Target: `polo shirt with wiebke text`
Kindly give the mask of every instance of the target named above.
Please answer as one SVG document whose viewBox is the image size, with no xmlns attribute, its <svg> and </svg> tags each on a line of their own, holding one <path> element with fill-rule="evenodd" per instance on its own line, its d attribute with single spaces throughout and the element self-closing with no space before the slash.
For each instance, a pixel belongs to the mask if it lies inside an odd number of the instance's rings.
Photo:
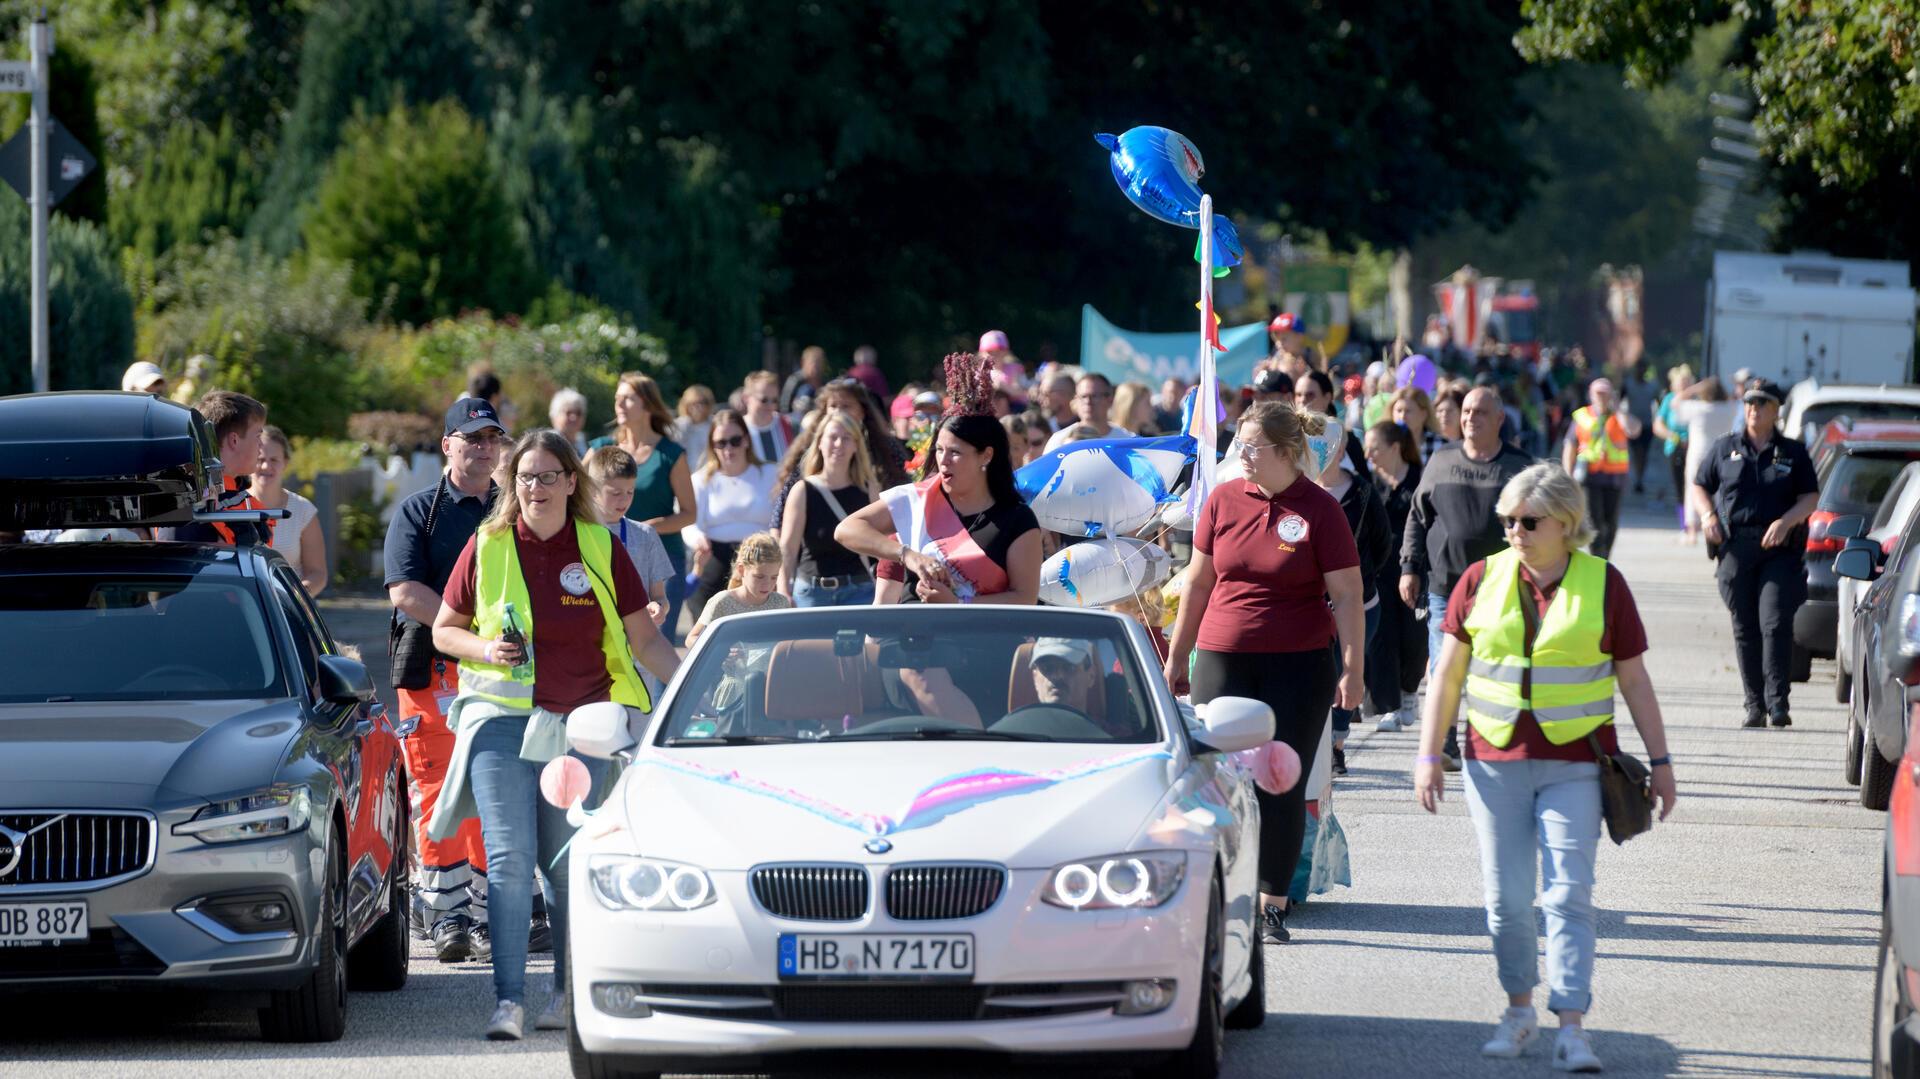
<svg viewBox="0 0 1920 1079">
<path fill-rule="evenodd" d="M 1211 557 L 1217 581 L 1206 605 L 1196 643 L 1203 650 L 1233 653 L 1281 653 L 1325 649 L 1337 632 L 1327 600 L 1326 574 L 1361 565 L 1357 546 L 1339 500 L 1303 476 L 1270 498 L 1256 484 L 1239 478 L 1219 485 L 1208 498 L 1195 525 L 1194 549 Z"/>
</svg>

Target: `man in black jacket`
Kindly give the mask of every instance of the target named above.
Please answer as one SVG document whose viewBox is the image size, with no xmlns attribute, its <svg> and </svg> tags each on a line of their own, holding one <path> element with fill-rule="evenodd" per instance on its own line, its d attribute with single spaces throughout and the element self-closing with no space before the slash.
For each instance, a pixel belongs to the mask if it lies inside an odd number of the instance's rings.
<svg viewBox="0 0 1920 1079">
<path fill-rule="evenodd" d="M 1401 556 L 1400 596 L 1410 609 L 1428 611 L 1429 673 L 1441 649 L 1442 626 L 1450 593 L 1467 567 L 1505 548 L 1506 543 L 1494 507 L 1507 481 L 1534 463 L 1534 458 L 1500 439 L 1504 408 L 1496 390 L 1480 386 L 1466 396 L 1462 415 L 1463 437 L 1460 443 L 1438 449 L 1427 463 L 1409 515 Z M 1447 771 L 1459 770 L 1459 754 L 1456 725 L 1449 724 L 1445 753 Z"/>
</svg>

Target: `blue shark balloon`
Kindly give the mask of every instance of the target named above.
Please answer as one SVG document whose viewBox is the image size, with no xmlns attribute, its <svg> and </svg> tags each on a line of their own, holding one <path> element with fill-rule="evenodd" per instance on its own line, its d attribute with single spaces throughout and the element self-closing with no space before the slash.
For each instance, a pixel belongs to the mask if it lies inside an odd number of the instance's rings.
<svg viewBox="0 0 1920 1079">
<path fill-rule="evenodd" d="M 1157 219 L 1197 231 L 1202 193 L 1197 183 L 1206 173 L 1198 149 L 1185 136 L 1164 127 L 1140 126 L 1118 135 L 1096 134 L 1095 139 L 1109 151 L 1112 174 L 1126 196 L 1136 206 Z M 1216 275 L 1225 268 L 1239 265 L 1244 252 L 1233 223 L 1223 213 L 1213 215 L 1213 250 Z"/>
<path fill-rule="evenodd" d="M 1121 536 L 1136 532 L 1155 518 L 1160 506 L 1176 498 L 1169 492 L 1194 457 L 1196 442 L 1190 435 L 1097 440 L 1067 443 L 1015 472 L 1016 486 L 1043 528 L 1075 537 Z"/>
</svg>

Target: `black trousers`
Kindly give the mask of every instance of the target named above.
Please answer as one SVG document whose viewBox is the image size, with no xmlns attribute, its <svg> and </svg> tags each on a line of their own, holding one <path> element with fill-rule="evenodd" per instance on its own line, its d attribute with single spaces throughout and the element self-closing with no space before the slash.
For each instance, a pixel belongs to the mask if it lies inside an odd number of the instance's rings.
<svg viewBox="0 0 1920 1079">
<path fill-rule="evenodd" d="M 1393 585 L 1382 584 L 1379 593 L 1379 622 L 1367 648 L 1365 675 L 1368 714 L 1381 715 L 1398 710 L 1404 702 L 1404 695 L 1417 690 L 1426 662 L 1427 646 L 1425 626 L 1399 598 L 1396 577 Z"/>
<path fill-rule="evenodd" d="M 1749 716 L 1762 713 L 1775 717 L 1788 714 L 1793 651 L 1793 619 L 1807 595 L 1806 572 L 1802 552 L 1789 547 L 1768 549 L 1761 546 L 1759 532 L 1735 534 L 1721 549 L 1717 577 L 1720 592 L 1731 614 L 1746 711 Z"/>
<path fill-rule="evenodd" d="M 1654 438 L 1650 421 L 1643 426 L 1640 435 L 1630 440 L 1628 444 L 1630 471 L 1635 492 L 1644 493 L 1645 474 Z"/>
<path fill-rule="evenodd" d="M 1594 482 L 1590 479 L 1583 487 L 1586 494 L 1589 517 L 1594 529 L 1594 537 L 1589 548 L 1592 554 L 1603 559 L 1609 558 L 1617 534 L 1624 483 Z"/>
<path fill-rule="evenodd" d="M 1685 520 L 1684 510 L 1688 479 L 1685 473 L 1685 462 L 1687 454 L 1687 445 L 1682 441 L 1667 457 L 1674 491 L 1682 506 L 1681 521 Z"/>
<path fill-rule="evenodd" d="M 711 541 L 708 555 L 702 563 L 699 575 L 699 583 L 687 601 L 693 612 L 693 617 L 696 622 L 703 616 L 707 604 L 713 596 L 728 588 L 732 567 L 738 544 Z"/>
<path fill-rule="evenodd" d="M 1337 679 L 1334 653 L 1330 647 L 1306 652 L 1262 653 L 1229 653 L 1197 650 L 1191 678 L 1192 700 L 1200 704 L 1221 696 L 1241 696 L 1263 701 L 1272 707 L 1275 717 L 1275 739 L 1293 747 L 1301 760 L 1301 781 L 1280 796 L 1257 791 L 1261 820 L 1259 866 L 1260 890 L 1267 895 L 1286 896 L 1297 867 L 1303 841 L 1307 782 L 1335 696 Z"/>
</svg>

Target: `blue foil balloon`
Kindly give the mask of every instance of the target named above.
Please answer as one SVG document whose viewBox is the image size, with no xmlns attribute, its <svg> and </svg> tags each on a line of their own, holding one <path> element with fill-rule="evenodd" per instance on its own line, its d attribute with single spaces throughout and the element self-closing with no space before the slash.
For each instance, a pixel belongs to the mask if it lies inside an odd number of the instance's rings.
<svg viewBox="0 0 1920 1079">
<path fill-rule="evenodd" d="M 1164 127 L 1140 126 L 1118 135 L 1096 134 L 1096 142 L 1109 151 L 1112 174 L 1125 195 L 1135 206 L 1161 221 L 1197 230 L 1202 192 L 1197 182 L 1206 174 L 1198 149 L 1185 136 Z M 1216 274 L 1221 268 L 1239 265 L 1244 252 L 1233 223 L 1222 213 L 1213 214 L 1213 249 Z"/>
</svg>

